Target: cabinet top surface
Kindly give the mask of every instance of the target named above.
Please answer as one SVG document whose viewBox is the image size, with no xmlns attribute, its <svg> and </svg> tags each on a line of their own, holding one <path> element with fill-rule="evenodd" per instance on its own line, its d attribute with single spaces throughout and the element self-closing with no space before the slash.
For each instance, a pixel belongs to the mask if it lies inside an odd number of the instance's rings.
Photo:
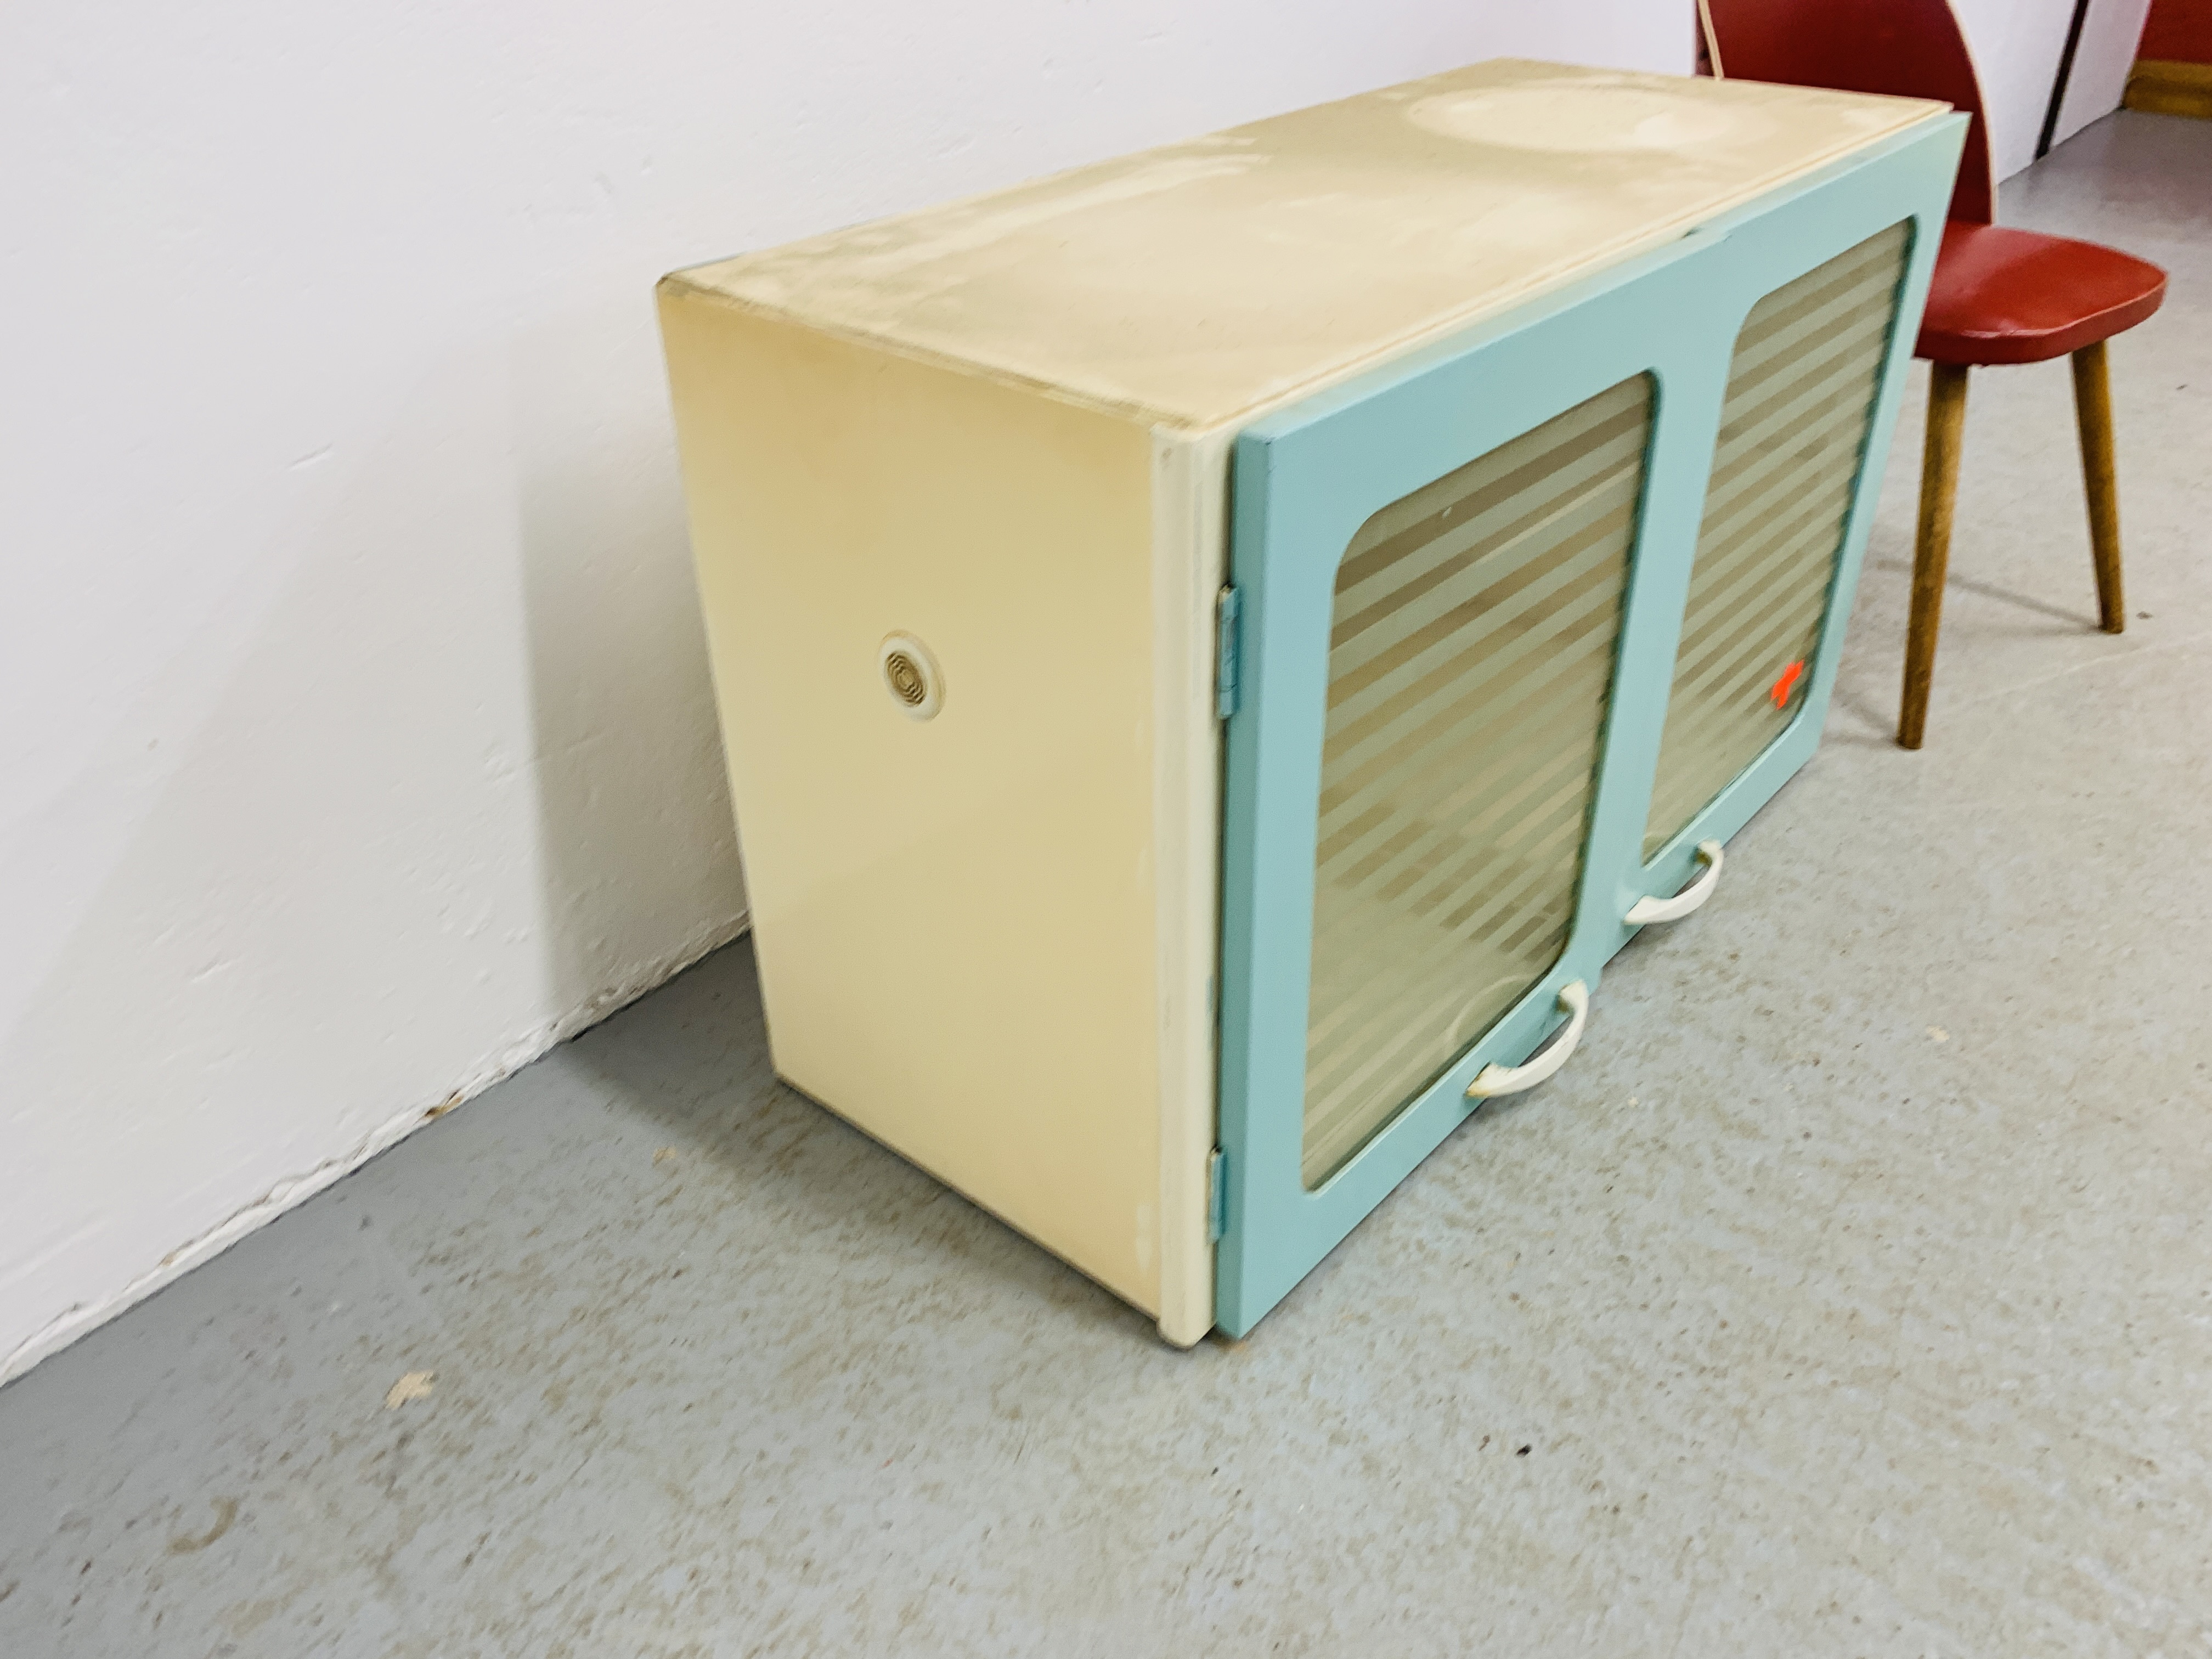
<svg viewBox="0 0 2212 1659">
<path fill-rule="evenodd" d="M 1159 424 L 1194 428 L 1233 422 L 1401 349 L 1629 258 L 1945 109 L 1921 100 L 1498 59 L 677 274 L 671 287 Z"/>
</svg>

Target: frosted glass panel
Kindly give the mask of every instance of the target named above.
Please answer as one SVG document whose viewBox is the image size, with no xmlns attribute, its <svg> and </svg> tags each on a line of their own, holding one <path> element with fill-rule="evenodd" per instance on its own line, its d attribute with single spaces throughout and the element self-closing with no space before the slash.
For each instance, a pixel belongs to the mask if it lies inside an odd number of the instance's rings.
<svg viewBox="0 0 2212 1659">
<path fill-rule="evenodd" d="M 1319 1184 L 1413 1100 L 1546 974 L 1566 945 L 1612 677 L 1650 418 L 1650 382 L 1639 375 L 1381 510 L 1352 539 L 1334 592 L 1318 832 L 1302 1173 L 1308 1187 Z"/>
<path fill-rule="evenodd" d="M 1647 860 L 1677 835 L 1783 732 L 1797 711 L 1808 684 L 1877 392 L 1908 247 L 1907 226 L 1899 223 L 1765 298 L 1749 316 L 1735 347 L 1723 420 L 1692 574 L 1644 851 Z"/>
</svg>

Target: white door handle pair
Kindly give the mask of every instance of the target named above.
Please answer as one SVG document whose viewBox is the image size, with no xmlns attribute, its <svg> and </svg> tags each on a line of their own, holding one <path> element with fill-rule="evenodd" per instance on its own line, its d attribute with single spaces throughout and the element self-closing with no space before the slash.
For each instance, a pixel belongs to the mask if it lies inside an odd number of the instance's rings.
<svg viewBox="0 0 2212 1659">
<path fill-rule="evenodd" d="M 1589 1004 L 1586 983 L 1578 980 L 1563 986 L 1559 992 L 1559 1006 L 1569 1014 L 1569 1022 L 1560 1037 L 1536 1058 L 1516 1068 L 1487 1064 L 1464 1091 L 1471 1098 L 1490 1098 L 1520 1092 L 1536 1086 L 1558 1073 L 1575 1052 L 1587 1026 Z M 1644 897 L 1628 911 L 1626 921 L 1635 926 L 1676 921 L 1695 911 L 1711 897 L 1722 870 L 1724 849 L 1717 840 L 1706 840 L 1698 844 L 1697 855 L 1705 867 L 1697 879 L 1672 898 Z"/>
</svg>

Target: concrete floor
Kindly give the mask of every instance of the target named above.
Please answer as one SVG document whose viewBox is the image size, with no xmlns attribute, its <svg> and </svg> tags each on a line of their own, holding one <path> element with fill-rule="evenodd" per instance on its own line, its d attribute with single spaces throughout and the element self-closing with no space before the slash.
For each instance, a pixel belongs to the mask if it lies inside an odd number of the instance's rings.
<svg viewBox="0 0 2212 1659">
<path fill-rule="evenodd" d="M 1722 896 L 1694 920 L 1632 946 L 1607 978 L 1584 1050 L 1556 1083 L 1456 1135 L 1243 1345 L 1170 1352 L 1139 1317 L 771 1079 L 746 949 L 732 946 L 0 1391 L 0 1654 L 45 1656 L 1455 1655 L 2184 1655 L 2212 1647 L 2212 124 L 2122 114 L 2008 189 L 2008 220 L 2118 241 L 2172 270 L 2167 310 L 2114 347 L 2130 588 L 2128 635 L 2097 634 L 2063 363 L 1978 376 L 1930 745 L 1917 757 L 1892 748 L 1919 422 L 1902 428 L 1826 749 L 1733 848 Z M 409 1372 L 434 1372 L 427 1395 L 387 1409 L 387 1390 Z"/>
</svg>

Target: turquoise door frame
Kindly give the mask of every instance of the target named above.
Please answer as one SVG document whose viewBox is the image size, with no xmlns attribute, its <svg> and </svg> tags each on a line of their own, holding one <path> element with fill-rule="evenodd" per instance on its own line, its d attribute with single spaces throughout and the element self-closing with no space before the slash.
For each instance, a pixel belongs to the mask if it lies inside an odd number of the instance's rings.
<svg viewBox="0 0 2212 1659">
<path fill-rule="evenodd" d="M 1621 917 L 1638 897 L 1680 885 L 1695 838 L 1732 832 L 1812 750 L 1833 683 L 1835 657 L 1880 471 L 1865 465 L 1805 710 L 1779 740 L 1647 869 L 1640 856 L 1676 647 L 1735 337 L 1752 307 L 1768 293 L 1901 219 L 1916 221 L 1899 316 L 1917 323 L 1966 124 L 1955 116 L 1926 125 L 1653 252 L 1276 414 L 1238 435 L 1232 466 L 1231 569 L 1243 603 L 1238 708 L 1228 723 L 1224 812 L 1219 1109 L 1225 1214 L 1217 1261 L 1216 1322 L 1233 1336 L 1248 1331 L 1475 1108 L 1464 1089 L 1485 1064 L 1518 1064 L 1559 1024 L 1559 990 L 1579 979 L 1595 993 L 1602 967 L 1631 934 Z M 1335 570 L 1352 537 L 1373 512 L 1627 379 L 1650 375 L 1655 397 L 1638 532 L 1572 930 L 1559 961 L 1511 1010 L 1333 1176 L 1310 1191 L 1300 1178 L 1317 808 Z M 1901 325 L 1892 344 L 1868 457 L 1885 453 L 1913 329 Z"/>
</svg>

